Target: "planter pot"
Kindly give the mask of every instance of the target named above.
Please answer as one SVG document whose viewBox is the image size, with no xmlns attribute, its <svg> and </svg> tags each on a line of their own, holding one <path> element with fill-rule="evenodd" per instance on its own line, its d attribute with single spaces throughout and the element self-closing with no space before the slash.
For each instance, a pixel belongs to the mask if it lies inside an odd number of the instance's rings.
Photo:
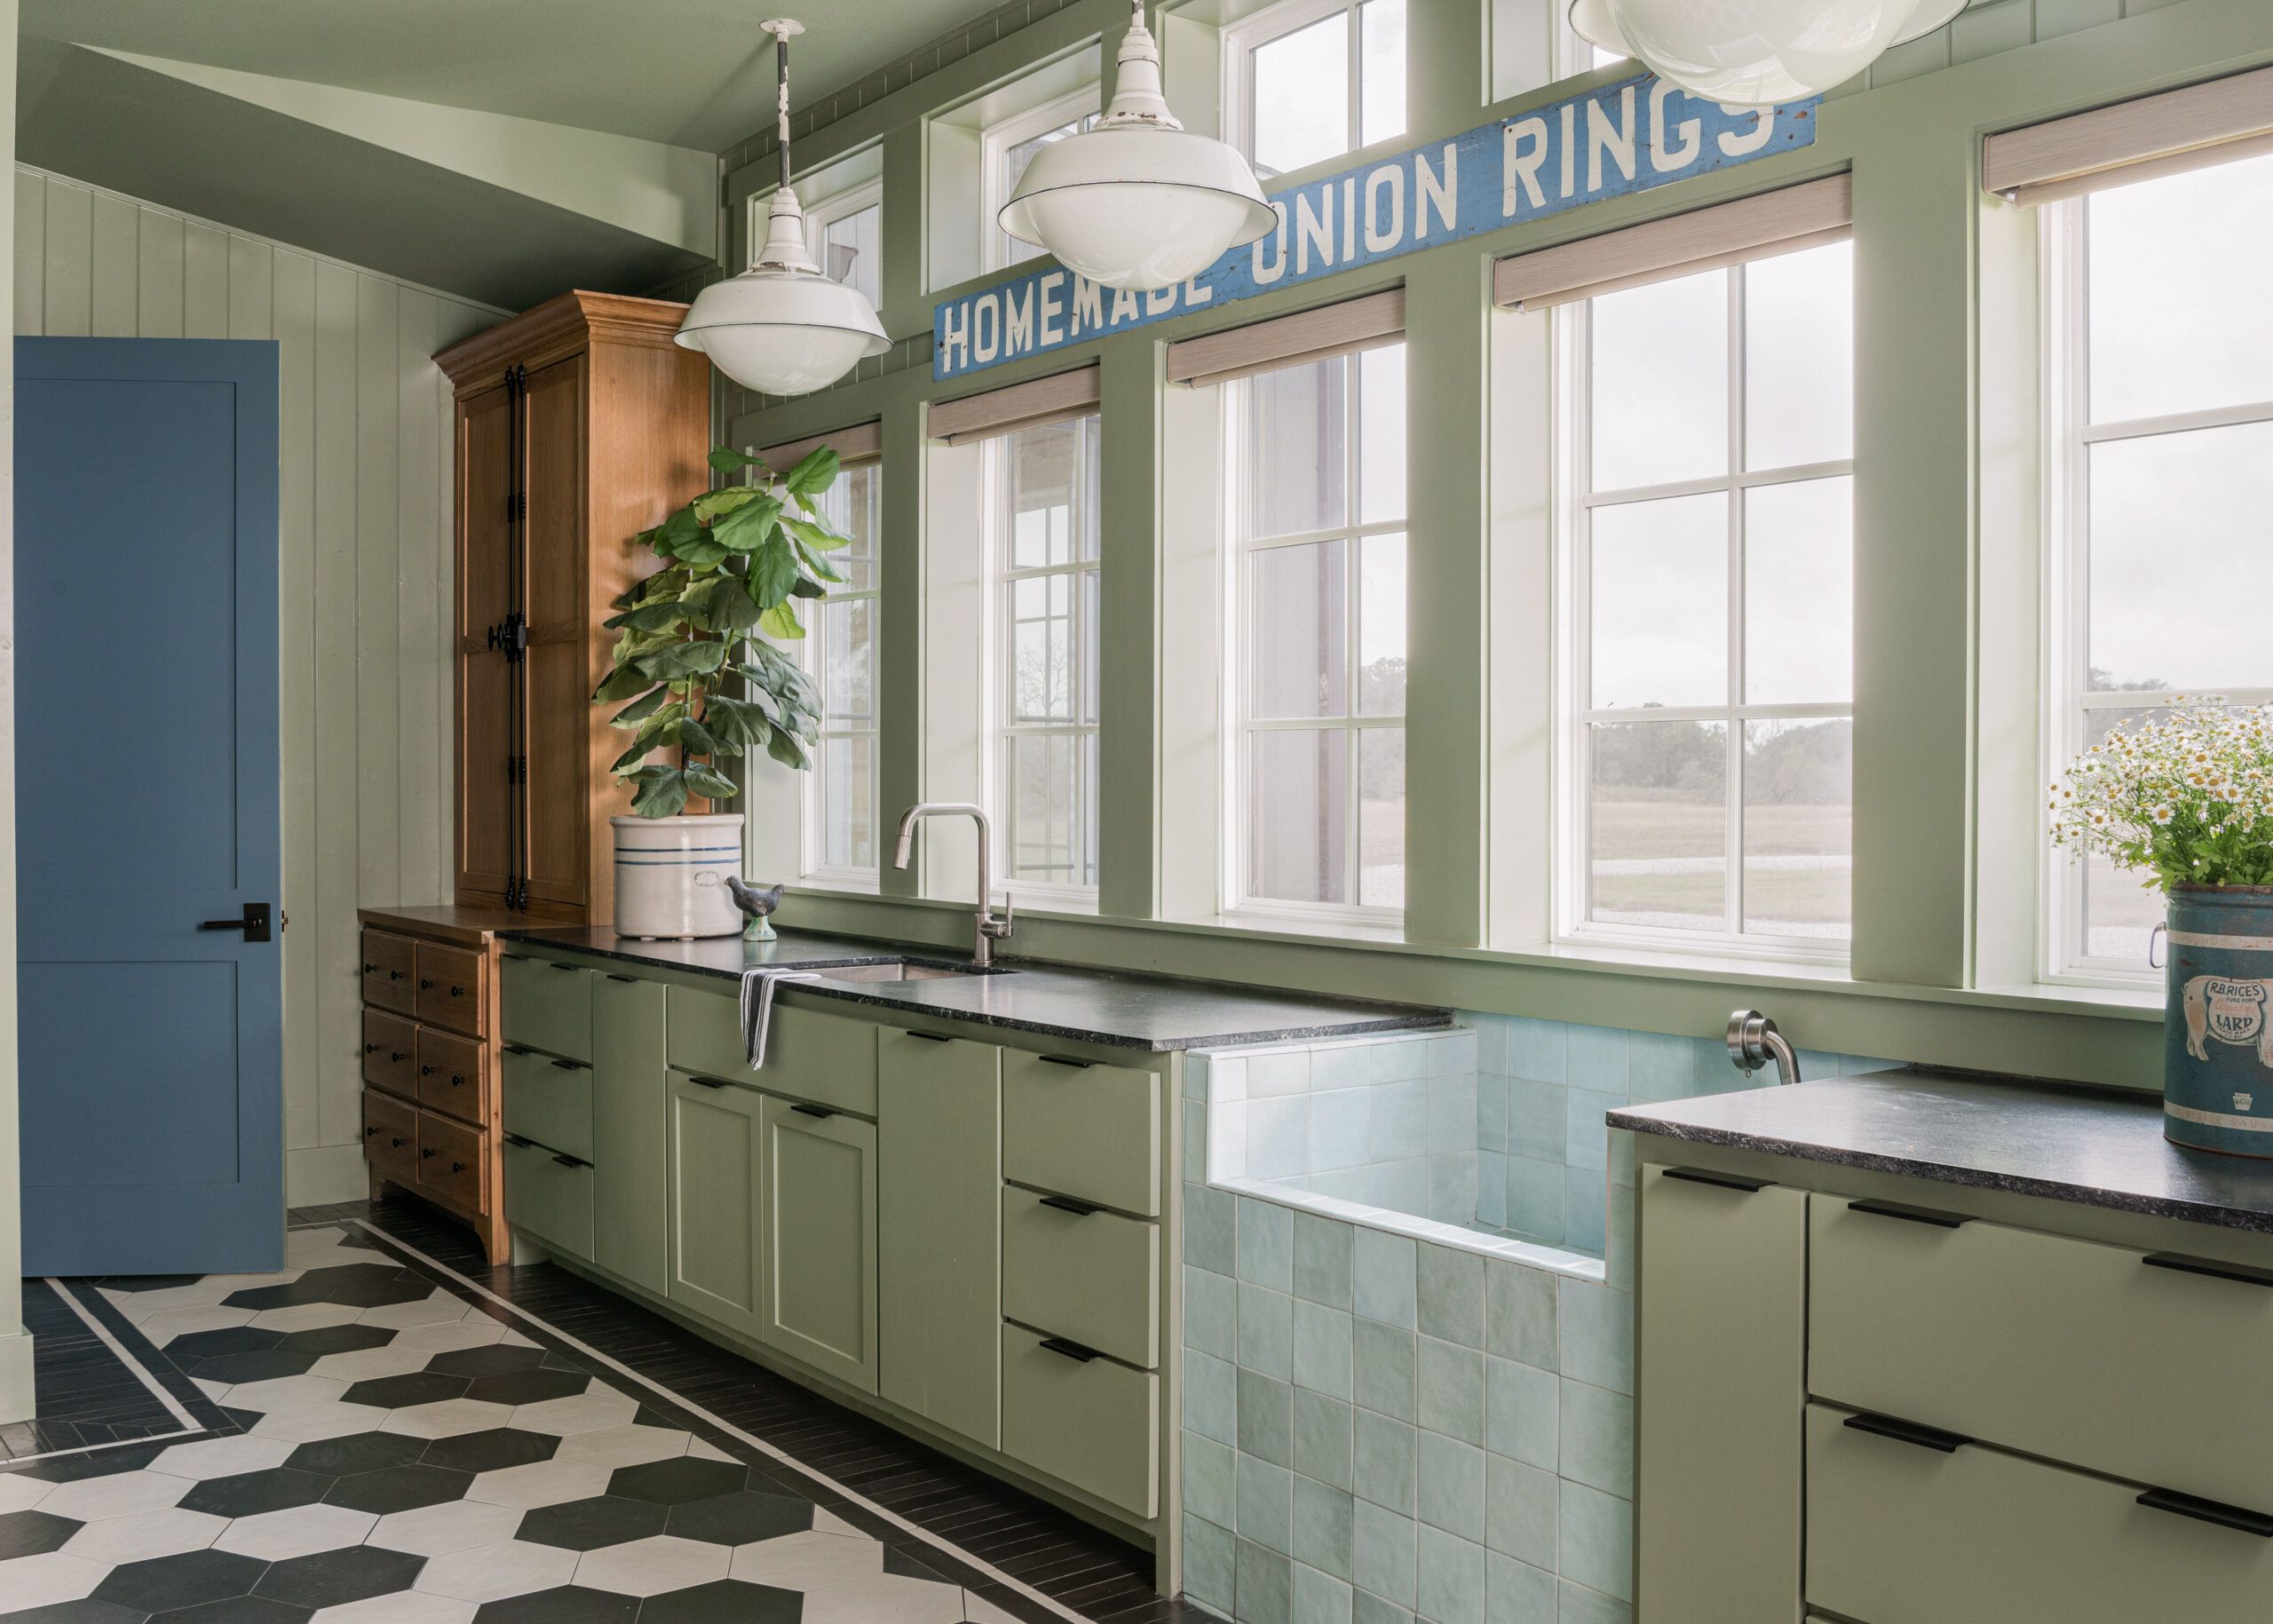
<svg viewBox="0 0 2273 1624">
<path fill-rule="evenodd" d="M 2166 1137 L 2181 1145 L 2228 1153 L 2273 1159 L 2273 887 L 2180 887 L 2167 894 L 2168 949 L 2166 1040 Z"/>
<path fill-rule="evenodd" d="M 612 816 L 614 840 L 614 930 L 619 936 L 649 939 L 739 936 L 745 923 L 725 883 L 726 877 L 741 875 L 742 813 L 649 818 Z"/>
</svg>

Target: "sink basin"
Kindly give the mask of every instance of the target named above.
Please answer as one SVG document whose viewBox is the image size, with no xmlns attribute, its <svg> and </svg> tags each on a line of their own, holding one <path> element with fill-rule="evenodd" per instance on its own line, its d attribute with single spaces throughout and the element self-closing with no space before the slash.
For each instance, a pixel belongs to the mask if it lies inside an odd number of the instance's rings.
<svg viewBox="0 0 2273 1624">
<path fill-rule="evenodd" d="M 982 970 L 900 961 L 819 969 L 813 972 L 825 979 L 859 983 L 897 982 L 960 978 L 992 973 Z"/>
</svg>

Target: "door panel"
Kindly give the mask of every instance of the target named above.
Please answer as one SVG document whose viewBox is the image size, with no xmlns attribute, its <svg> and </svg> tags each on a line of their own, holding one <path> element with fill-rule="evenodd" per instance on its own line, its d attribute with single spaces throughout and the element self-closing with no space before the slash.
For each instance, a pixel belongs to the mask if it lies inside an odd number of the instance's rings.
<svg viewBox="0 0 2273 1624">
<path fill-rule="evenodd" d="M 457 780 L 460 791 L 458 889 L 503 899 L 509 870 L 510 786 L 507 774 L 509 685 L 505 655 L 487 640 L 490 630 L 503 625 L 512 607 L 510 582 L 511 530 L 506 506 L 512 486 L 511 404 L 502 384 L 461 401 L 458 408 L 460 543 L 457 564 L 457 630 L 464 657 L 460 670 Z"/>
<path fill-rule="evenodd" d="M 529 471 L 527 614 L 530 626 L 527 701 L 529 769 L 528 895 L 535 901 L 581 906 L 590 899 L 588 808 L 584 791 L 586 753 L 594 749 L 581 629 L 584 610 L 583 508 L 584 359 L 579 355 L 529 374 L 527 401 Z M 611 759 L 617 747 L 601 738 Z"/>
<path fill-rule="evenodd" d="M 23 1262 L 27 1273 L 75 1275 L 268 1271 L 281 1267 L 283 1241 L 279 859 L 276 346 L 271 342 L 32 338 L 16 340 L 15 598 L 17 707 Z M 133 718 L 131 789 L 91 794 L 60 785 L 55 718 L 69 714 Z M 134 614 L 131 659 L 88 657 L 90 494 L 134 522 L 101 525 L 106 566 L 154 612 Z M 242 916 L 249 902 L 271 908 L 270 940 L 199 924 Z"/>
<path fill-rule="evenodd" d="M 760 1244 L 761 1095 L 731 1086 L 707 1087 L 675 1072 L 669 1076 L 669 1142 L 670 1180 L 670 1266 L 667 1294 L 671 1299 L 751 1337 L 762 1337 L 762 1253 Z"/>
<path fill-rule="evenodd" d="M 605 975 L 592 982 L 590 1018 L 594 1159 L 595 1261 L 603 1267 L 652 1291 L 666 1292 L 669 1200 L 667 1193 L 665 1018 L 667 990 L 662 984 Z"/>
<path fill-rule="evenodd" d="M 876 1128 L 856 1118 L 840 1114 L 815 1115 L 785 1100 L 768 1097 L 764 1104 L 767 1307 L 765 1338 L 772 1345 L 867 1392 L 876 1390 Z"/>
</svg>

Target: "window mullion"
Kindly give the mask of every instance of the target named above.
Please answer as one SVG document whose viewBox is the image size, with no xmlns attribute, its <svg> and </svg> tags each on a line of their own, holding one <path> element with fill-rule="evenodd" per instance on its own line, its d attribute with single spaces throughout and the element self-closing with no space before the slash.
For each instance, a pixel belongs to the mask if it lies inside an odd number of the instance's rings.
<svg viewBox="0 0 2273 1624">
<path fill-rule="evenodd" d="M 1746 467 L 1745 406 L 1745 266 L 1738 265 L 1727 273 L 1729 353 L 1726 368 L 1728 393 L 1727 590 L 1727 716 L 1725 746 L 1724 820 L 1726 935 L 1742 936 L 1745 906 L 1742 855 L 1744 845 L 1744 725 L 1737 715 L 1745 695 L 1745 499 L 1738 482 Z"/>
</svg>

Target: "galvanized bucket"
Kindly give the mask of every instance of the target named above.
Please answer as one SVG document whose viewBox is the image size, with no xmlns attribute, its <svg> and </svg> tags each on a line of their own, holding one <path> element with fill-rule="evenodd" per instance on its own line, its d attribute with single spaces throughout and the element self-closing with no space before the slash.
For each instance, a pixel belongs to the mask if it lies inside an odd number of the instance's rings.
<svg viewBox="0 0 2273 1624">
<path fill-rule="evenodd" d="M 2273 1159 L 2273 887 L 2179 887 L 2167 894 L 2168 963 L 2166 1034 L 2166 1137 L 2182 1146 Z"/>
</svg>

